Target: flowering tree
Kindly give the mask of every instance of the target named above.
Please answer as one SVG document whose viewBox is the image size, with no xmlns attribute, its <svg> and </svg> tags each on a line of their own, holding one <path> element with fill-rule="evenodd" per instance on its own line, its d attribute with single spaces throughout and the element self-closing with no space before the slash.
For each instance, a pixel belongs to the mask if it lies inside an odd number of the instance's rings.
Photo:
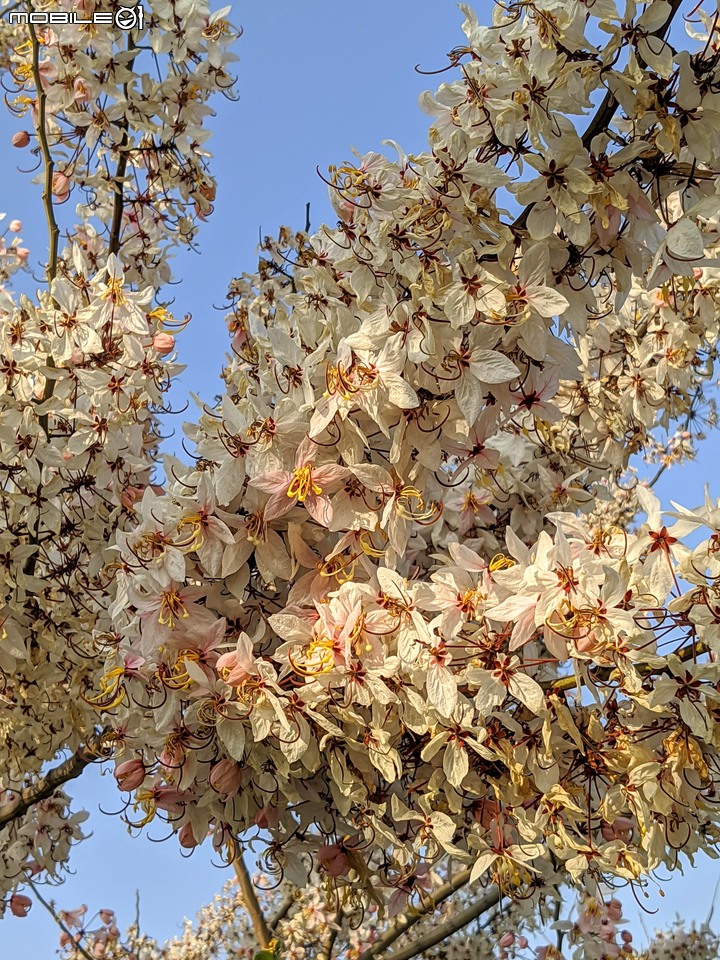
<svg viewBox="0 0 720 960">
<path fill-rule="evenodd" d="M 635 948 L 631 931 L 622 928 L 622 904 L 615 896 L 603 901 L 587 896 L 565 917 L 561 901 L 545 897 L 539 905 L 518 901 L 492 911 L 488 917 L 467 919 L 473 904 L 467 888 L 456 899 L 446 898 L 436 905 L 428 898 L 415 904 L 420 928 L 410 929 L 403 920 L 380 921 L 375 908 L 354 924 L 342 909 L 333 908 L 322 894 L 322 878 L 314 876 L 314 887 L 266 890 L 267 878 L 259 875 L 255 879 L 264 889 L 260 902 L 274 933 L 269 949 L 255 954 L 255 926 L 247 910 L 247 901 L 232 881 L 228 881 L 219 895 L 199 912 L 194 924 L 186 919 L 183 934 L 162 945 L 140 932 L 139 911 L 134 924 L 122 936 L 113 911 L 102 909 L 89 918 L 86 904 L 75 910 L 57 912 L 46 902 L 61 929 L 61 960 L 221 960 L 283 957 L 289 960 L 324 960 L 330 955 L 346 960 L 372 956 L 379 945 L 391 950 L 389 957 L 408 958 L 416 955 L 443 960 L 557 960 L 566 944 L 576 959 L 591 960 L 609 957 L 626 960 L 718 960 L 720 939 L 711 929 L 712 909 L 705 923 L 689 929 L 679 920 L 671 928 L 656 932 L 644 949 Z M 427 890 L 440 878 L 428 876 Z"/>
<path fill-rule="evenodd" d="M 23 4 L 29 22 L 4 26 L 2 53 L 11 107 L 21 119 L 12 144 L 36 156 L 49 234 L 46 286 L 34 300 L 2 290 L 0 385 L 3 738 L 0 875 L 10 909 L 27 910 L 23 888 L 60 873 L 83 822 L 61 788 L 94 762 L 112 762 L 133 830 L 164 818 L 188 850 L 208 839 L 238 870 L 257 945 L 267 951 L 273 933 L 241 858 L 249 842 L 263 843 L 262 868 L 274 882 L 304 889 L 315 863 L 329 904 L 349 918 L 404 916 L 404 935 L 425 913 L 406 909 L 420 889 L 431 906 L 456 895 L 468 906 L 435 929 L 433 945 L 510 900 L 536 909 L 568 882 L 601 905 L 606 882 L 635 883 L 717 844 L 720 724 L 720 502 L 662 515 L 652 484 L 669 463 L 686 459 L 715 412 L 710 393 L 717 350 L 720 41 L 717 9 L 679 1 L 519 0 L 496 6 L 486 27 L 464 6 L 465 42 L 450 53 L 447 81 L 422 101 L 432 120 L 425 154 L 369 155 L 329 169 L 327 180 L 338 223 L 264 240 L 258 271 L 230 284 L 225 394 L 184 430 L 195 448 L 187 463 L 159 451 L 158 424 L 172 377 L 175 321 L 163 299 L 172 247 L 190 243 L 215 198 L 203 127 L 212 93 L 231 95 L 228 10 L 210 14 L 201 2 L 157 0 L 134 29 L 33 23 L 44 4 Z M 1 251 L 7 276 L 28 257 L 16 239 Z M 641 460 L 658 464 L 653 478 L 637 482 Z M 368 960 L 391 946 L 381 937 L 361 955 Z M 82 0 L 82 12 L 111 11 L 112 5 Z"/>
</svg>

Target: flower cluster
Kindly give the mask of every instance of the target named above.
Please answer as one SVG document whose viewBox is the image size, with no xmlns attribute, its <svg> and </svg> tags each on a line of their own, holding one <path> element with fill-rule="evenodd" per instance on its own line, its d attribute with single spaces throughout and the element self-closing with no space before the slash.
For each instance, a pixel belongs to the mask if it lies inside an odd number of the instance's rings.
<svg viewBox="0 0 720 960">
<path fill-rule="evenodd" d="M 720 227 L 718 91 L 720 87 L 718 14 L 669 2 L 530 0 L 497 5 L 487 28 L 465 6 L 465 42 L 450 55 L 453 78 L 422 100 L 432 119 L 426 153 L 368 154 L 330 169 L 327 180 L 338 223 L 263 241 L 258 273 L 232 281 L 228 321 L 233 354 L 224 370 L 225 393 L 185 431 L 197 450 L 190 465 L 166 454 L 163 487 L 151 482 L 162 397 L 175 372 L 168 311 L 152 299 L 168 276 L 167 249 L 188 239 L 213 202 L 200 147 L 207 96 L 226 82 L 226 14 L 157 1 L 143 35 L 90 37 L 82 54 L 61 29 L 15 44 L 8 66 L 37 135 L 51 236 L 48 291 L 0 317 L 4 538 L 2 659 L 9 722 L 8 783 L 19 795 L 46 759 L 94 739 L 98 754 L 112 757 L 132 829 L 165 819 L 188 851 L 207 839 L 230 860 L 257 837 L 269 876 L 303 887 L 316 863 L 328 903 L 381 921 L 437 896 L 436 880 L 455 871 L 488 908 L 506 896 L 538 906 L 549 890 L 570 881 L 594 901 L 576 927 L 626 955 L 601 885 L 609 879 L 631 882 L 718 842 L 720 711 L 720 507 L 712 501 L 665 521 L 648 482 L 626 496 L 618 485 L 640 456 L 666 464 L 692 456 L 699 427 L 716 419 L 708 393 L 717 355 Z M 93 198 L 65 253 L 58 252 L 55 208 L 83 189 Z M 666 39 L 677 13 L 685 14 L 688 50 Z M 140 66 L 148 45 L 162 76 L 152 83 Z M 708 535 L 692 549 L 682 539 L 701 527 Z"/>
<path fill-rule="evenodd" d="M 181 367 L 174 360 L 175 332 L 184 326 L 156 296 L 169 277 L 172 245 L 192 242 L 197 222 L 211 212 L 215 186 L 206 170 L 209 99 L 216 92 L 231 93 L 228 8 L 213 14 L 203 2 L 145 4 L 145 25 L 129 31 L 90 22 L 96 13 L 114 14 L 112 2 L 56 2 L 13 5 L 0 23 L 0 58 L 7 104 L 22 124 L 12 136 L 10 151 L 41 183 L 48 231 L 47 284 L 33 299 L 12 292 L 12 275 L 28 260 L 14 219 L 0 239 L 0 686 L 1 896 L 31 876 L 56 876 L 68 857 L 70 839 L 78 839 L 81 814 L 69 815 L 65 795 L 55 789 L 110 752 L 117 733 L 98 723 L 98 665 L 119 640 L 108 612 L 116 531 L 135 525 L 133 505 L 153 479 L 166 393 Z M 82 23 L 59 24 L 56 13 L 73 12 Z M 39 25 L 38 17 L 53 13 L 51 25 Z M 63 759 L 49 774 L 48 761 Z"/>
<path fill-rule="evenodd" d="M 146 488 L 133 530 L 118 537 L 121 560 L 111 613 L 119 638 L 92 698 L 119 734 L 115 750 L 130 823 L 141 827 L 161 814 L 190 849 L 211 833 L 216 848 L 234 851 L 255 826 L 271 835 L 264 863 L 270 872 L 304 884 L 313 855 L 333 885 L 358 891 L 366 904 L 389 903 L 448 855 L 470 866 L 470 879 L 525 895 L 565 877 L 592 888 L 610 874 L 630 881 L 716 840 L 718 665 L 699 656 L 717 645 L 717 515 L 711 507 L 666 527 L 651 491 L 639 484 L 629 514 L 594 505 L 640 454 L 657 449 L 661 435 L 692 431 L 716 357 L 717 219 L 713 132 L 701 150 L 694 118 L 711 109 L 718 60 L 713 22 L 688 21 L 693 52 L 676 53 L 663 38 L 677 7 L 660 1 L 637 11 L 630 31 L 611 3 L 588 6 L 553 1 L 497 7 L 487 29 L 466 9 L 466 44 L 450 58 L 460 76 L 424 102 L 434 117 L 428 153 L 391 160 L 374 153 L 329 171 L 338 225 L 264 242 L 259 272 L 232 284 L 232 359 L 225 371 L 226 395 L 186 431 L 198 452 L 190 467 L 167 455 L 163 495 Z M 603 85 L 612 91 L 582 133 L 575 126 Z M 704 522 L 711 534 L 691 555 L 680 538 Z M 601 51 L 584 34 L 596 19 L 613 40 Z M 639 531 L 627 528 L 638 509 L 649 517 Z"/>
</svg>

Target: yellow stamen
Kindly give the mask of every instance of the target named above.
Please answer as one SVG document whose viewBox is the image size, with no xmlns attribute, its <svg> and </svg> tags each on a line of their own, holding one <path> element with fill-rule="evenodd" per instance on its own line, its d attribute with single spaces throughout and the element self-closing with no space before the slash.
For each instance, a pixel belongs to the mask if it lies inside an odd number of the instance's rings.
<svg viewBox="0 0 720 960">
<path fill-rule="evenodd" d="M 288 498 L 295 498 L 302 504 L 310 494 L 317 496 L 322 493 L 322 488 L 312 481 L 312 466 L 308 464 L 303 467 L 294 469 L 293 478 L 288 488 L 287 493 Z"/>
<path fill-rule="evenodd" d="M 122 679 L 125 673 L 125 666 L 112 668 L 100 680 L 100 692 L 96 697 L 87 698 L 81 694 L 82 699 L 99 711 L 105 711 L 113 709 L 121 703 L 125 696 L 125 689 L 122 683 Z"/>
<path fill-rule="evenodd" d="M 160 676 L 161 681 L 168 689 L 179 690 L 187 689 L 194 683 L 193 679 L 189 676 L 186 665 L 187 661 L 198 663 L 201 655 L 196 651 L 188 649 L 184 649 L 179 653 L 170 675 L 166 676 Z"/>
<path fill-rule="evenodd" d="M 489 566 L 490 573 L 494 572 L 512 567 L 516 564 L 515 560 L 509 557 L 507 557 L 501 554 L 495 554 L 491 560 Z"/>
<path fill-rule="evenodd" d="M 177 618 L 184 619 L 188 617 L 188 613 L 178 592 L 174 588 L 163 592 L 161 599 L 160 610 L 158 616 L 158 623 L 169 626 L 172 629 Z"/>
<path fill-rule="evenodd" d="M 100 298 L 104 301 L 111 300 L 114 304 L 121 305 L 125 304 L 127 301 L 125 296 L 122 292 L 122 288 L 123 280 L 119 278 L 108 278 L 106 289 Z"/>
</svg>

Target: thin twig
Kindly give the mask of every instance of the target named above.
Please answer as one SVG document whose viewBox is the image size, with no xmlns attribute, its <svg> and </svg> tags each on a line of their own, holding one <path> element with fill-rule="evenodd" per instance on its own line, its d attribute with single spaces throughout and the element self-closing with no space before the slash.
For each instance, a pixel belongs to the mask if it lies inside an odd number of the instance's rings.
<svg viewBox="0 0 720 960">
<path fill-rule="evenodd" d="M 278 925 L 288 914 L 293 905 L 297 902 L 294 895 L 290 895 L 284 899 L 273 916 L 269 919 L 268 926 L 273 933 Z"/>
<path fill-rule="evenodd" d="M 40 893 L 36 886 L 31 879 L 27 878 L 26 882 L 31 888 L 34 894 L 37 898 L 50 914 L 62 931 L 69 936 L 77 949 L 87 960 L 94 960 L 91 954 L 83 947 L 81 943 L 75 941 L 75 935 L 73 935 L 67 926 L 62 920 L 54 908 Z"/>
<path fill-rule="evenodd" d="M 37 130 L 44 166 L 44 182 L 42 198 L 45 210 L 49 239 L 48 262 L 46 271 L 49 284 L 55 279 L 57 272 L 59 229 L 55 216 L 53 201 L 52 186 L 54 171 L 54 162 L 48 141 L 46 125 L 46 96 L 40 72 L 40 46 L 34 24 L 28 23 L 32 47 L 32 74 L 37 96 L 38 116 Z M 29 14 L 34 12 L 32 4 L 28 3 Z"/>
<path fill-rule="evenodd" d="M 319 955 L 319 960 L 331 960 L 333 948 L 339 933 L 342 920 L 342 907 L 336 913 L 334 924 L 329 930 L 327 940 Z"/>
</svg>

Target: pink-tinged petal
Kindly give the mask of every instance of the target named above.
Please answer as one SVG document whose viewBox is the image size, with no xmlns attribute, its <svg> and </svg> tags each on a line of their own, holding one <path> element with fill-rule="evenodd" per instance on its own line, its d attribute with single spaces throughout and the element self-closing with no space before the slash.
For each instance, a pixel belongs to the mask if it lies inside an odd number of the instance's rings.
<svg viewBox="0 0 720 960">
<path fill-rule="evenodd" d="M 295 463 L 296 467 L 302 467 L 309 463 L 314 462 L 320 447 L 308 436 L 306 435 L 297 448 L 296 452 Z"/>
<path fill-rule="evenodd" d="M 328 527 L 332 519 L 332 507 L 328 498 L 324 496 L 318 496 L 314 494 L 310 494 L 305 501 L 305 506 L 309 514 L 322 526 Z"/>
<path fill-rule="evenodd" d="M 535 617 L 535 604 L 531 609 L 529 609 L 518 617 L 512 632 L 509 647 L 511 651 L 519 648 L 532 639 L 536 632 Z"/>
<path fill-rule="evenodd" d="M 288 497 L 286 491 L 275 494 L 269 499 L 264 509 L 264 515 L 266 522 L 283 516 L 290 512 L 297 504 L 297 497 Z"/>
<path fill-rule="evenodd" d="M 293 474 L 286 471 L 276 471 L 271 473 L 253 478 L 249 482 L 249 486 L 262 491 L 273 494 L 281 492 L 286 492 L 293 478 Z"/>
<path fill-rule="evenodd" d="M 349 469 L 340 465 L 334 465 L 330 464 L 314 469 L 312 473 L 313 480 L 324 489 L 329 488 L 341 482 L 351 475 Z"/>
</svg>

